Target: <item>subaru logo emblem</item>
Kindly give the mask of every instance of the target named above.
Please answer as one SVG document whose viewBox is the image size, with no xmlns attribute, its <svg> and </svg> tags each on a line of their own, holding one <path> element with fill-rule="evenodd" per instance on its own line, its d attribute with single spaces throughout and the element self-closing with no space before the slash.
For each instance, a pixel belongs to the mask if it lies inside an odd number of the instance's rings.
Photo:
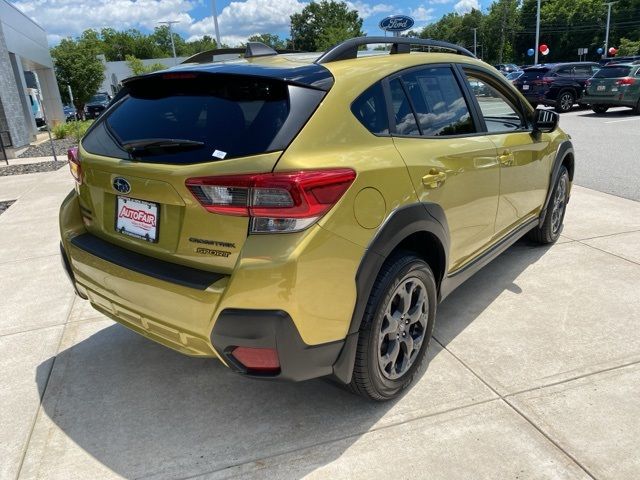
<svg viewBox="0 0 640 480">
<path fill-rule="evenodd" d="M 125 179 L 121 177 L 116 177 L 113 181 L 113 188 L 117 191 L 121 193 L 126 194 L 130 192 L 131 188 L 129 182 Z"/>
</svg>

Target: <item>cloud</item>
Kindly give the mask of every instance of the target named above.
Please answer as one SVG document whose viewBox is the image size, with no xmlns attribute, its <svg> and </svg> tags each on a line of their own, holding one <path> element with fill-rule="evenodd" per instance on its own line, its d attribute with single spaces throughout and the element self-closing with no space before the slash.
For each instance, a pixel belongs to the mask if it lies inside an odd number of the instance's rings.
<svg viewBox="0 0 640 480">
<path fill-rule="evenodd" d="M 469 12 L 473 9 L 480 10 L 480 5 L 478 0 L 461 0 L 455 4 L 454 8 L 456 12 L 460 14 L 464 14 Z"/>
<path fill-rule="evenodd" d="M 362 19 L 366 19 L 371 16 L 380 13 L 385 13 L 394 11 L 395 7 L 391 5 L 382 3 L 373 5 L 360 1 L 353 2 L 347 1 L 347 5 L 349 9 L 353 10 L 357 10 L 359 15 Z"/>
<path fill-rule="evenodd" d="M 170 19 L 180 21 L 183 25 L 191 24 L 193 20 L 189 13 L 194 7 L 194 3 L 189 0 L 90 0 L 86 1 L 72 0 L 18 0 L 14 5 L 31 17 L 45 29 L 49 35 L 49 39 L 54 41 L 69 36 L 77 35 L 89 28 L 112 27 L 116 29 L 138 28 L 153 29 L 159 21 Z"/>
<path fill-rule="evenodd" d="M 430 4 L 446 4 L 451 3 L 454 1 L 452 0 L 430 0 L 429 3 Z"/>
<path fill-rule="evenodd" d="M 409 14 L 415 21 L 420 22 L 427 22 L 434 19 L 434 15 L 435 9 L 433 8 L 426 8 L 422 5 L 414 9 L 411 9 Z"/>
</svg>

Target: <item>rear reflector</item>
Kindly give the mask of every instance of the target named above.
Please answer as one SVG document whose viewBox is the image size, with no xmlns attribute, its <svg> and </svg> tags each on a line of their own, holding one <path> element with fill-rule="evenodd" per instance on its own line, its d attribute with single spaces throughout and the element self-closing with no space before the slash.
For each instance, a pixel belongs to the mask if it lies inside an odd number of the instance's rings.
<svg viewBox="0 0 640 480">
<path fill-rule="evenodd" d="M 213 213 L 253 217 L 250 224 L 252 233 L 291 232 L 303 230 L 319 219 L 336 204 L 355 179 L 356 175 L 352 169 L 332 169 L 330 170 L 318 170 L 194 178 L 188 179 L 185 184 L 204 208 Z"/>
<path fill-rule="evenodd" d="M 67 154 L 69 166 L 72 175 L 78 184 L 78 185 L 82 185 L 82 170 L 79 156 L 77 147 L 73 147 L 67 150 Z"/>
<path fill-rule="evenodd" d="M 268 348 L 235 347 L 231 352 L 232 356 L 246 368 L 250 373 L 254 372 L 261 373 L 269 373 L 274 374 L 279 372 L 280 367 L 277 350 Z"/>
</svg>

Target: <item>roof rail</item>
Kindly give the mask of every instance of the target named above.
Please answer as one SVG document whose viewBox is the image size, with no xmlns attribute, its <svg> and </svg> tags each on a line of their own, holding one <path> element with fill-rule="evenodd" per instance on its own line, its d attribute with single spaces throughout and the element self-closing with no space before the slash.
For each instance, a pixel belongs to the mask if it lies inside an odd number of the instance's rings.
<svg viewBox="0 0 640 480">
<path fill-rule="evenodd" d="M 476 58 L 471 52 L 461 46 L 446 42 L 429 39 L 425 39 L 409 37 L 385 37 L 378 36 L 374 37 L 359 37 L 347 40 L 333 47 L 322 54 L 314 63 L 322 64 L 340 60 L 352 59 L 357 58 L 357 54 L 359 47 L 370 44 L 392 44 L 391 54 L 409 53 L 411 45 L 415 45 L 440 48 L 451 50 L 458 54 L 464 55 L 469 57 Z"/>
<path fill-rule="evenodd" d="M 182 64 L 195 63 L 211 63 L 215 55 L 223 55 L 236 54 L 241 55 L 245 58 L 252 58 L 275 55 L 283 53 L 295 53 L 299 51 L 295 50 L 281 49 L 276 50 L 260 42 L 248 42 L 245 48 L 224 48 L 208 50 L 195 54 L 181 62 Z"/>
</svg>

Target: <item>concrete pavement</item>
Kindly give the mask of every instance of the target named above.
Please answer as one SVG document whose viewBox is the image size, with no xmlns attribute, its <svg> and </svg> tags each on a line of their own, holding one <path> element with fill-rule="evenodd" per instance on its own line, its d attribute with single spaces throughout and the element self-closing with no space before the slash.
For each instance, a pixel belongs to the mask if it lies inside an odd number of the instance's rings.
<svg viewBox="0 0 640 480">
<path fill-rule="evenodd" d="M 393 403 L 369 403 L 323 380 L 289 384 L 251 381 L 232 374 L 215 361 L 187 358 L 157 345 L 108 320 L 73 295 L 58 260 L 57 207 L 72 185 L 67 169 L 22 181 L 18 201 L 0 217 L 0 358 L 2 369 L 0 396 L 0 479 L 171 478 L 413 478 L 640 479 L 640 277 L 640 203 L 575 186 L 560 243 L 546 249 L 521 241 L 461 287 L 440 306 L 428 368 L 408 394 Z"/>
</svg>

